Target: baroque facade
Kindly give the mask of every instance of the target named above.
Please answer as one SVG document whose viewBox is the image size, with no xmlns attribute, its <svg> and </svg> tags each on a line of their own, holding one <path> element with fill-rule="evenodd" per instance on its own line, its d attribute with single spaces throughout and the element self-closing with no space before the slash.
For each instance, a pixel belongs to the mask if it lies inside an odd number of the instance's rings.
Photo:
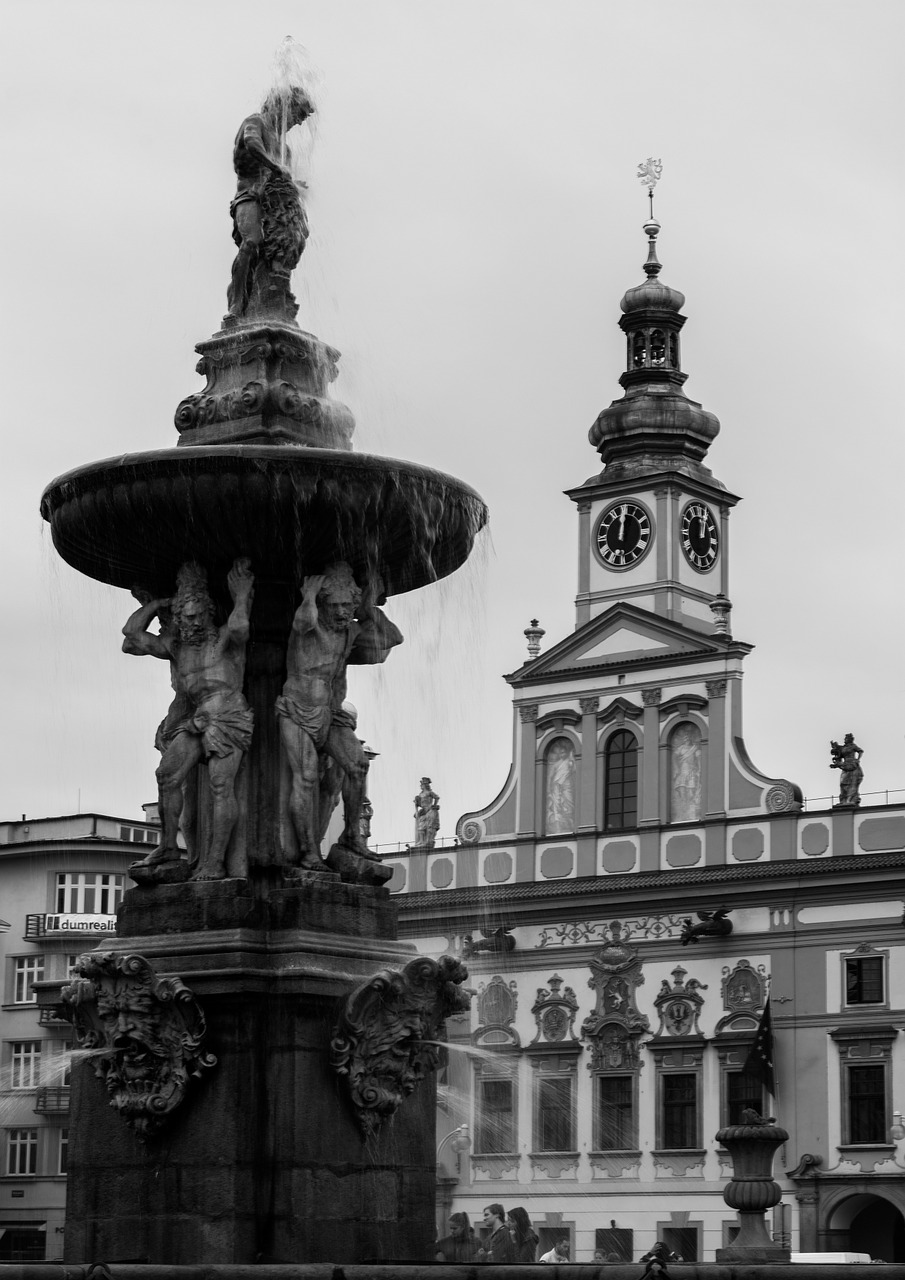
<svg viewBox="0 0 905 1280">
<path fill-rule="evenodd" d="M 4 1116 L 0 1130 L 0 1263 L 62 1259 L 65 1224 L 66 1176 L 69 1141 L 69 1071 L 74 1029 L 53 1010 L 37 1008 L 35 983 L 64 980 L 72 973 L 79 954 L 92 950 L 116 929 L 116 910 L 127 886 L 127 866 L 159 840 L 159 828 L 152 818 L 157 806 L 149 806 L 150 814 L 137 821 L 90 814 L 0 822 L 0 873 L 3 889 L 0 928 L 0 961 L 3 991 L 0 1019 L 0 1094 Z"/>
<path fill-rule="evenodd" d="M 905 1262 L 905 1133 L 894 1114 L 905 1098 L 903 887 L 905 808 L 851 804 L 805 813 L 799 787 L 757 769 L 745 749 L 742 720 L 743 662 L 752 647 L 732 635 L 728 591 L 728 525 L 737 500 L 703 462 L 720 426 L 715 417 L 684 395 L 680 350 L 683 296 L 660 281 L 655 222 L 649 222 L 646 279 L 621 299 L 627 354 L 622 397 L 601 413 L 589 434 L 604 463 L 600 472 L 567 493 L 579 512 L 579 570 L 575 630 L 540 654 L 534 627 L 526 663 L 511 675 L 515 749 L 509 776 L 496 799 L 458 820 L 456 848 L 413 849 L 392 859 L 402 931 L 424 954 L 464 956 L 476 993 L 471 1014 L 450 1022 L 451 1044 L 438 1124 L 439 1226 L 453 1209 L 479 1221 L 485 1204 L 524 1205 L 546 1245 L 566 1233 L 574 1261 L 591 1261 L 595 1250 L 635 1261 L 660 1238 L 686 1260 L 711 1261 L 737 1228 L 722 1196 L 732 1164 L 713 1136 L 748 1108 L 774 1113 L 791 1135 L 775 1161 L 784 1201 L 774 1212 L 773 1230 L 800 1252 L 850 1250 Z M 745 1062 L 769 996 L 775 1037 L 775 1099 Z"/>
</svg>

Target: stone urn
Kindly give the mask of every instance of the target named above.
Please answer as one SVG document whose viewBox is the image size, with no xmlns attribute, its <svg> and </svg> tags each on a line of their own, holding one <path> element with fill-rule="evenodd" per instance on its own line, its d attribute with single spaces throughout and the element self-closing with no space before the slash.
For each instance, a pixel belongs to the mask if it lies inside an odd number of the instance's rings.
<svg viewBox="0 0 905 1280">
<path fill-rule="evenodd" d="M 782 1190 L 773 1179 L 773 1163 L 776 1150 L 789 1138 L 788 1131 L 769 1120 L 749 1113 L 746 1123 L 724 1127 L 716 1135 L 716 1141 L 730 1153 L 733 1163 L 733 1177 L 723 1191 L 725 1203 L 738 1212 L 740 1230 L 733 1244 L 716 1252 L 717 1262 L 741 1262 L 758 1263 L 790 1261 L 790 1250 L 774 1243 L 766 1227 L 764 1212 L 781 1201 Z"/>
</svg>

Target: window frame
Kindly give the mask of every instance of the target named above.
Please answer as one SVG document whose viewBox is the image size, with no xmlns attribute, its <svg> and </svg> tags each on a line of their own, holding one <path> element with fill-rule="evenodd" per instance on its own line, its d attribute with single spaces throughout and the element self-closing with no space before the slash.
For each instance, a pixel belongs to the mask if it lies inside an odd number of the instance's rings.
<svg viewBox="0 0 905 1280">
<path fill-rule="evenodd" d="M 477 1072 L 475 1079 L 474 1112 L 474 1145 L 472 1149 L 475 1156 L 491 1156 L 512 1155 L 518 1153 L 518 1102 L 517 1081 L 514 1074 L 491 1070 L 487 1073 Z M 483 1146 L 484 1137 L 489 1130 L 488 1125 L 484 1086 L 505 1085 L 509 1087 L 511 1104 L 509 1109 L 511 1146 L 507 1148 L 501 1146 L 491 1150 Z"/>
<path fill-rule="evenodd" d="M 595 1073 L 593 1077 L 594 1096 L 593 1103 L 593 1125 L 594 1151 L 605 1154 L 634 1151 L 638 1150 L 638 1071 L 607 1071 Z M 602 1143 L 603 1131 L 603 1102 L 601 1097 L 603 1082 L 614 1080 L 627 1081 L 629 1097 L 627 1107 L 628 1121 L 623 1130 L 627 1128 L 629 1141 L 622 1145 L 607 1146 Z"/>
<path fill-rule="evenodd" d="M 842 954 L 841 961 L 842 1010 L 867 1010 L 889 1008 L 889 951 L 880 951 L 863 944 L 856 952 Z M 882 988 L 881 999 L 877 1001 L 853 1000 L 849 998 L 849 966 L 860 966 L 865 962 L 880 962 L 880 975 Z"/>
<path fill-rule="evenodd" d="M 636 735 L 629 729 L 621 727 L 609 735 L 604 746 L 603 789 L 603 831 L 608 832 L 637 829 L 640 811 L 641 791 L 641 745 Z M 619 796 L 618 821 L 611 821 L 611 784 L 610 775 L 613 758 L 617 753 L 623 758 L 621 787 Z M 634 795 L 630 797 L 634 804 L 634 810 L 628 809 L 626 801 L 625 770 L 624 757 L 629 753 L 634 756 Z M 624 740 L 623 746 L 615 747 L 620 740 Z"/>
<path fill-rule="evenodd" d="M 7 1129 L 7 1146 L 6 1177 L 37 1177 L 38 1127 L 15 1126 Z M 33 1166 L 25 1169 L 13 1168 L 15 1155 L 17 1167 L 20 1163 Z M 25 1161 L 20 1160 L 24 1151 Z M 18 1135 L 26 1135 L 23 1141 Z"/>
<path fill-rule="evenodd" d="M 562 1071 L 550 1072 L 538 1071 L 535 1076 L 533 1094 L 533 1153 L 546 1155 L 571 1153 L 576 1150 L 577 1132 L 575 1073 Z M 567 1085 L 568 1095 L 565 1111 L 567 1135 L 572 1144 L 550 1147 L 543 1145 L 544 1111 L 542 1104 L 542 1098 L 546 1085 Z"/>
<path fill-rule="evenodd" d="M 61 914 L 114 915 L 123 898 L 125 891 L 125 873 L 94 871 L 56 872 L 55 889 L 55 912 Z M 89 907 L 85 905 L 89 892 L 93 905 Z"/>
<path fill-rule="evenodd" d="M 26 1092 L 35 1090 L 41 1086 L 42 1058 L 42 1049 L 46 1041 L 39 1039 L 9 1042 L 10 1072 L 10 1090 L 16 1092 Z M 17 1074 L 26 1075 L 25 1068 L 27 1068 L 28 1083 L 16 1083 Z"/>
<path fill-rule="evenodd" d="M 45 953 L 33 953 L 28 955 L 12 957 L 13 965 L 13 979 L 12 1004 L 37 1004 L 37 996 L 33 989 L 35 981 L 43 981 L 45 976 L 47 958 Z M 29 970 L 33 968 L 34 972 L 29 975 Z M 24 995 L 19 994 L 24 988 Z"/>
<path fill-rule="evenodd" d="M 850 1025 L 830 1029 L 829 1036 L 836 1043 L 840 1058 L 839 1102 L 841 1137 L 839 1149 L 873 1147 L 895 1148 L 889 1137 L 889 1128 L 892 1122 L 892 1046 L 899 1033 L 897 1028 L 891 1025 Z M 852 1125 L 852 1069 L 871 1067 L 882 1069 L 882 1095 L 883 1118 L 880 1135 L 875 1138 L 854 1137 Z"/>
</svg>

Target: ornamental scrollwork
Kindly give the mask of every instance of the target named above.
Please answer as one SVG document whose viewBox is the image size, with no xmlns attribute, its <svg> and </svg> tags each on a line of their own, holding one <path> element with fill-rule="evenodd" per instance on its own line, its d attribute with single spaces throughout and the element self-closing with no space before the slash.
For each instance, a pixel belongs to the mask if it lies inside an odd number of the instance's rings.
<svg viewBox="0 0 905 1280">
<path fill-rule="evenodd" d="M 108 952 L 80 955 L 71 981 L 61 989 L 62 1010 L 74 1028 L 79 1047 L 90 1050 L 95 1075 L 105 1082 L 111 1105 L 143 1140 L 155 1135 L 185 1100 L 191 1082 L 216 1065 L 216 1056 L 201 1049 L 206 1032 L 204 1012 L 194 996 L 178 976 L 158 976 L 144 956 Z"/>
<path fill-rule="evenodd" d="M 400 971 L 385 969 L 358 987 L 346 998 L 330 1046 L 331 1066 L 346 1084 L 364 1139 L 375 1136 L 384 1122 L 393 1116 L 403 1101 L 439 1063 L 446 1018 L 469 1010 L 472 992 L 460 986 L 469 974 L 464 964 L 449 955 L 436 960 L 422 957 L 412 960 Z"/>
<path fill-rule="evenodd" d="M 537 949 L 552 947 L 574 946 L 611 941 L 614 937 L 613 929 L 618 927 L 621 939 L 625 941 L 630 938 L 645 939 L 679 938 L 683 926 L 681 917 L 677 915 L 665 915 L 633 918 L 611 922 L 596 921 L 568 922 L 544 927 L 535 945 Z"/>
</svg>

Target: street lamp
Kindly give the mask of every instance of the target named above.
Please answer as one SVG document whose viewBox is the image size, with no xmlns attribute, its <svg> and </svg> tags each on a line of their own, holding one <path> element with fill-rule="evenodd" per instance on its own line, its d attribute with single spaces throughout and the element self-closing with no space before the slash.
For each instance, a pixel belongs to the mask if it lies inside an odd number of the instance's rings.
<svg viewBox="0 0 905 1280">
<path fill-rule="evenodd" d="M 893 1123 L 889 1131 L 890 1137 L 895 1143 L 905 1139 L 905 1127 L 902 1122 L 902 1113 L 896 1109 L 893 1114 Z"/>
<path fill-rule="evenodd" d="M 439 1170 L 441 1154 L 445 1146 L 449 1144 L 451 1150 L 456 1153 L 456 1175 L 459 1176 L 461 1172 L 461 1153 L 471 1147 L 471 1137 L 468 1123 L 463 1123 L 442 1138 L 437 1148 L 437 1162 Z"/>
</svg>

